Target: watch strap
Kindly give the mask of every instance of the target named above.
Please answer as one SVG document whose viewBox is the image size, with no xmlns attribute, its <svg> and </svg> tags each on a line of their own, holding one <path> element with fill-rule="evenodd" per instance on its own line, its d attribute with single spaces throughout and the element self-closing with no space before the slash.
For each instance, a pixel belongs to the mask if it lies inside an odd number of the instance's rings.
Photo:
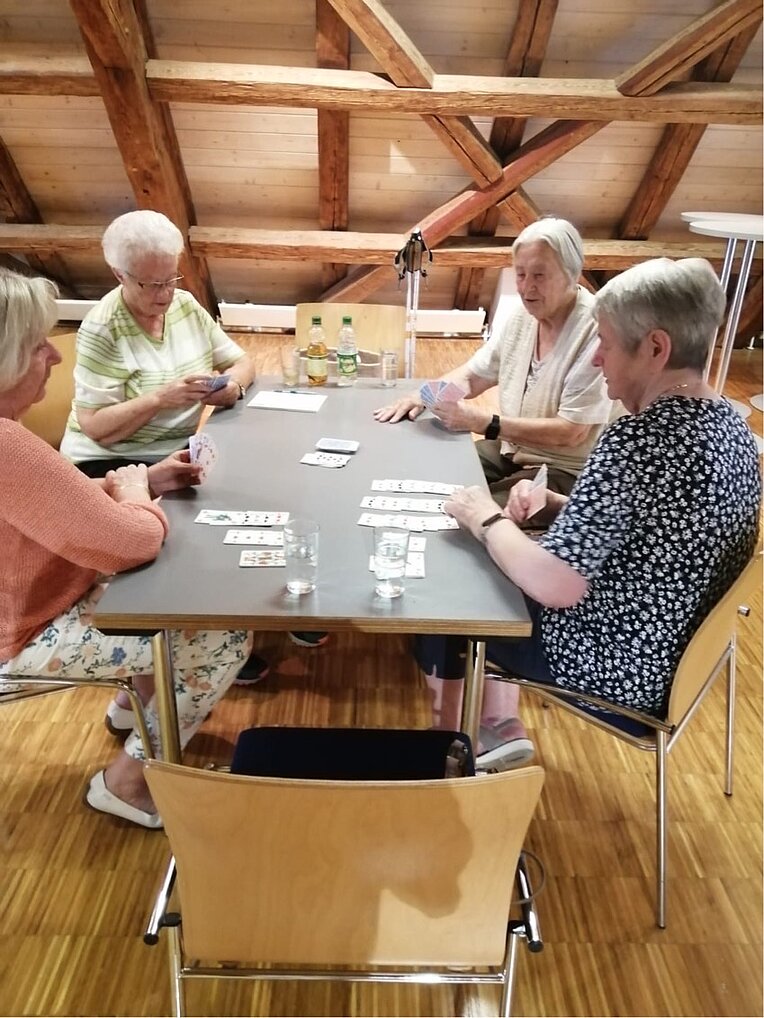
<svg viewBox="0 0 764 1018">
<path fill-rule="evenodd" d="M 499 437 L 501 425 L 500 422 L 500 416 L 497 414 L 493 414 L 490 422 L 486 428 L 483 436 L 490 441 Z"/>
<path fill-rule="evenodd" d="M 506 518 L 503 513 L 499 511 L 489 517 L 481 523 L 481 528 L 487 529 L 495 523 L 501 520 Z"/>
</svg>

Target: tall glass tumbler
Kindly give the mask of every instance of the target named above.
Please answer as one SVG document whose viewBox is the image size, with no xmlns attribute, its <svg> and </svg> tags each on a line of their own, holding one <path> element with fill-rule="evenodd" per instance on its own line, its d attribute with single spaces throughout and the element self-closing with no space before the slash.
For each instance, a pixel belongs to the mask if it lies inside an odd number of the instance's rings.
<svg viewBox="0 0 764 1018">
<path fill-rule="evenodd" d="M 288 521 L 284 528 L 284 545 L 286 569 L 286 587 L 290 593 L 299 595 L 308 593 L 314 590 L 317 584 L 318 568 L 319 524 L 311 519 L 296 518 Z"/>
</svg>

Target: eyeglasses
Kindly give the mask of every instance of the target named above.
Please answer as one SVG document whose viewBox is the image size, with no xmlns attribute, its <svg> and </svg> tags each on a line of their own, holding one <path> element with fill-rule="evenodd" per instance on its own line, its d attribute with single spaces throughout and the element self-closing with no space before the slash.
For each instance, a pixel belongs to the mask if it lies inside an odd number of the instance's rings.
<svg viewBox="0 0 764 1018">
<path fill-rule="evenodd" d="M 142 290 L 147 290 L 153 293 L 158 293 L 166 289 L 173 288 L 185 277 L 182 274 L 164 281 L 160 281 L 144 282 L 139 280 L 131 273 L 126 270 L 123 270 L 138 286 Z"/>
</svg>

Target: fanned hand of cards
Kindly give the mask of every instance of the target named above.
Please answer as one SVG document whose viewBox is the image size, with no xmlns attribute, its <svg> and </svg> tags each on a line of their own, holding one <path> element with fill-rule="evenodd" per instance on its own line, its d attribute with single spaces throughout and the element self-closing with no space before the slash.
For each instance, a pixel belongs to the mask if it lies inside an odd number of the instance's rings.
<svg viewBox="0 0 764 1018">
<path fill-rule="evenodd" d="M 447 382 L 441 379 L 426 381 L 420 388 L 420 398 L 427 408 L 431 410 L 437 403 L 455 402 L 463 398 L 466 394 L 464 389 L 452 382 Z"/>
<path fill-rule="evenodd" d="M 210 435 L 205 432 L 200 432 L 189 437 L 189 445 L 190 462 L 196 464 L 200 467 L 200 478 L 203 483 L 207 480 L 219 457 L 219 453 L 216 445 Z"/>
</svg>

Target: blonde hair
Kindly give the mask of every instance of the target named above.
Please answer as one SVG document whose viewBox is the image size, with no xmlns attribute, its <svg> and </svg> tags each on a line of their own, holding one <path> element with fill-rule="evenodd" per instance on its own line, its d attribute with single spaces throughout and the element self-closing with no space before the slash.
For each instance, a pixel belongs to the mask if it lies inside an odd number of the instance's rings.
<svg viewBox="0 0 764 1018">
<path fill-rule="evenodd" d="M 13 387 L 27 372 L 35 345 L 46 336 L 57 320 L 56 299 L 59 291 L 53 281 L 40 277 L 30 277 L 8 270 L 0 269 L 0 391 L 5 391 Z"/>
</svg>

